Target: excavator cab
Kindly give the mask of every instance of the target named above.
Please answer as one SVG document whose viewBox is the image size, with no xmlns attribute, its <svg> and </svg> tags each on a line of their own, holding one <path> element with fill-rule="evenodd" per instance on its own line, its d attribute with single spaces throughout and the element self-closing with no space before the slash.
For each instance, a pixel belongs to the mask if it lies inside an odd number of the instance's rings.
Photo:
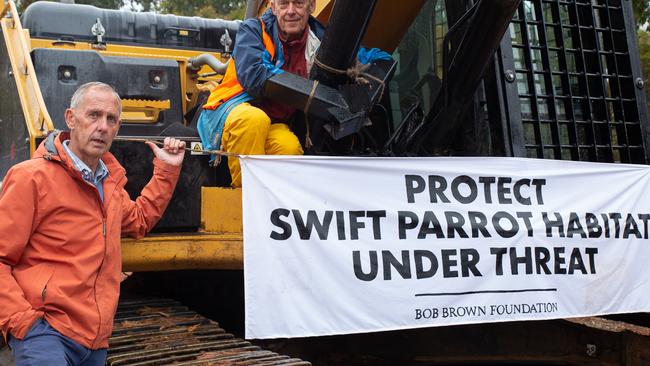
<svg viewBox="0 0 650 366">
<path fill-rule="evenodd" d="M 314 145 L 306 152 L 321 155 L 390 156 L 501 156 L 647 164 L 650 157 L 649 119 L 630 2 L 622 0 L 408 0 L 317 0 L 314 15 L 329 28 L 317 56 L 320 61 L 307 79 L 285 74 L 265 84 L 265 95 L 306 112 Z M 151 151 L 141 142 L 172 136 L 183 138 L 190 148 L 172 202 L 151 235 L 141 240 L 122 239 L 123 270 L 136 273 L 125 281 L 110 365 L 157 365 L 172 360 L 178 364 L 209 364 L 226 355 L 209 353 L 245 348 L 249 360 L 275 358 L 247 342 L 217 335 L 223 333 L 184 305 L 222 324 L 237 335 L 242 335 L 243 303 L 241 191 L 229 187 L 227 164 L 212 167 L 196 131 L 196 122 L 207 93 L 219 83 L 237 40 L 238 21 L 100 9 L 89 5 L 36 2 L 19 15 L 12 0 L 6 2 L 1 13 L 0 67 L 3 96 L 0 100 L 0 177 L 13 165 L 28 158 L 48 132 L 65 128 L 63 113 L 75 88 L 88 81 L 101 81 L 113 85 L 123 99 L 123 125 L 111 150 L 129 172 L 127 190 L 135 198 L 151 176 Z M 373 334 L 265 342 L 264 347 L 324 364 L 369 364 L 470 365 L 502 363 L 514 364 L 609 365 L 643 365 L 650 358 L 648 318 L 641 315 L 624 318 L 475 325 Z M 376 61 L 351 77 L 347 71 L 356 67 L 356 54 L 361 46 L 389 51 L 394 61 Z M 247 16 L 260 15 L 269 1 L 249 0 Z M 297 133 L 305 139 L 305 123 L 296 123 Z M 186 334 L 185 340 L 164 341 L 173 334 Z M 134 320 L 140 325 L 138 336 L 132 335 Z M 156 298 L 140 301 L 142 294 Z"/>
</svg>

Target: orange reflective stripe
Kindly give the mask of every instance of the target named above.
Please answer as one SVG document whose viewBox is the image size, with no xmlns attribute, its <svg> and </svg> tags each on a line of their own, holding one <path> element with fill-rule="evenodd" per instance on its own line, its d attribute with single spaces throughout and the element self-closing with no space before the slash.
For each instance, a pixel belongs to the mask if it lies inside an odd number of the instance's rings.
<svg viewBox="0 0 650 366">
<path fill-rule="evenodd" d="M 203 107 L 205 109 L 215 109 L 225 101 L 242 92 L 243 88 L 237 80 L 235 63 L 233 58 L 231 59 L 223 79 L 216 89 L 211 92 L 207 101 Z"/>
<path fill-rule="evenodd" d="M 265 30 L 265 26 L 262 20 L 260 19 L 262 34 L 263 43 L 266 49 L 269 53 L 271 57 L 271 60 L 275 59 L 275 49 L 273 41 L 266 31 Z"/>
<path fill-rule="evenodd" d="M 229 64 L 223 79 L 216 89 L 212 91 L 207 101 L 202 108 L 215 110 L 224 102 L 237 95 L 243 91 L 244 89 L 238 81 L 237 79 L 235 61 L 233 58 Z M 260 18 L 263 45 L 269 53 L 272 60 L 275 58 L 275 49 L 273 41 L 269 34 L 265 30 L 265 26 L 262 20 Z"/>
</svg>

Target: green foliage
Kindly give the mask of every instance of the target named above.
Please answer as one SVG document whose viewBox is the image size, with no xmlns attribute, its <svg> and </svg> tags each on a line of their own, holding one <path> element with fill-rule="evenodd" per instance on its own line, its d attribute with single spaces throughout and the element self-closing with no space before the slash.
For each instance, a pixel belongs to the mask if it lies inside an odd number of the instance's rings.
<svg viewBox="0 0 650 366">
<path fill-rule="evenodd" d="M 245 18 L 246 10 L 246 4 L 244 4 L 244 5 L 234 9 L 224 17 L 227 19 L 234 19 L 232 20 L 239 19 L 243 19 Z"/>
<path fill-rule="evenodd" d="M 123 1 L 121 0 L 75 0 L 75 3 L 80 4 L 94 5 L 100 8 L 113 9 L 118 9 L 123 5 Z"/>
<path fill-rule="evenodd" d="M 129 10 L 133 11 L 152 12 L 160 12 L 160 0 L 121 0 L 124 2 L 124 6 Z"/>
<path fill-rule="evenodd" d="M 197 15 L 203 17 L 209 18 L 242 19 L 245 11 L 246 4 L 246 0 L 161 0 L 160 5 L 160 10 L 164 13 L 170 13 L 180 15 L 192 16 Z"/>
<path fill-rule="evenodd" d="M 75 3 L 93 5 L 101 8 L 112 9 L 118 9 L 125 8 L 132 11 L 157 12 L 189 16 L 198 16 L 208 18 L 243 19 L 246 7 L 246 0 L 76 0 Z M 22 13 L 30 4 L 41 0 L 17 0 L 18 11 Z"/>
<path fill-rule="evenodd" d="M 82 4 L 87 4 L 92 5 L 103 8 L 115 9 L 119 9 L 122 5 L 122 0 L 76 0 L 75 3 Z M 17 0 L 16 3 L 19 13 L 22 13 L 31 4 L 42 0 Z"/>
<path fill-rule="evenodd" d="M 84 4 L 93 5 L 101 8 L 112 9 L 120 9 L 125 4 L 125 0 L 75 0 L 75 3 L 80 4 Z M 41 0 L 17 0 L 16 2 L 19 13 L 21 13 L 31 4 Z M 137 2 L 142 2 L 141 0 Z"/>
<path fill-rule="evenodd" d="M 22 14 L 27 7 L 28 6 L 32 3 L 36 1 L 34 0 L 20 0 L 15 2 L 18 10 L 18 12 Z"/>
<path fill-rule="evenodd" d="M 646 25 L 650 20 L 650 1 L 646 0 L 632 0 L 632 4 L 637 28 L 640 28 Z"/>
</svg>

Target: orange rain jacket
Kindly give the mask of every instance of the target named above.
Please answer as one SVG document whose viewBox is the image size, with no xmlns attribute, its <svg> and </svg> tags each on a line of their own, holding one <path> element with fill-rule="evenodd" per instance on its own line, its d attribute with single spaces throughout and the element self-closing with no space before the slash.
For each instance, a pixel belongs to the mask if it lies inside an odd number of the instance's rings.
<svg viewBox="0 0 650 366">
<path fill-rule="evenodd" d="M 43 317 L 54 329 L 89 349 L 107 348 L 119 296 L 121 267 L 120 237 L 122 233 L 134 237 L 141 237 L 154 226 L 166 208 L 176 184 L 180 169 L 154 158 L 154 175 L 134 203 L 123 188 L 127 180 L 124 170 L 112 154 L 106 153 L 102 158 L 110 173 L 103 182 L 104 196 L 103 204 L 95 186 L 84 181 L 63 149 L 62 142 L 70 137 L 67 133 L 51 136 L 40 145 L 32 159 L 13 166 L 4 179 L 0 200 L 0 327 L 6 340 L 8 331 L 17 339 L 22 339 L 37 319 Z"/>
</svg>

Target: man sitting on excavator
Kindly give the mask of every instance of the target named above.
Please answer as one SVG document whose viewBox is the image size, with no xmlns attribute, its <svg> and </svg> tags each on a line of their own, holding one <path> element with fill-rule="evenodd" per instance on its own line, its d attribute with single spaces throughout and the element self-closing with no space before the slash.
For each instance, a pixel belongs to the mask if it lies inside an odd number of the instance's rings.
<svg viewBox="0 0 650 366">
<path fill-rule="evenodd" d="M 296 112 L 295 108 L 265 99 L 263 94 L 264 84 L 272 76 L 286 71 L 306 78 L 324 33 L 324 27 L 311 15 L 315 7 L 315 0 L 271 0 L 270 7 L 260 18 L 250 18 L 240 24 L 232 59 L 221 84 L 211 93 L 198 122 L 199 133 L 206 149 L 221 149 L 230 153 L 257 155 L 269 154 L 276 155 L 303 155 L 303 149 L 296 135 L 289 129 L 288 122 Z M 238 158 L 230 157 L 228 161 L 233 187 L 241 187 L 241 171 Z"/>
</svg>

